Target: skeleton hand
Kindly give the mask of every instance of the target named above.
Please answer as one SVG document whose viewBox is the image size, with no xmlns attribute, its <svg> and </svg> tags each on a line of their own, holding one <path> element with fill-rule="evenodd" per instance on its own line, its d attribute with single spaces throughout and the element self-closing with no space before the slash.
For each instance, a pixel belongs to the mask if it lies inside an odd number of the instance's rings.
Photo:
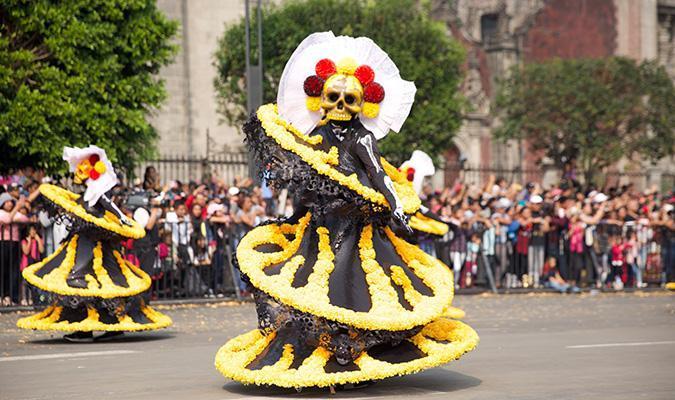
<svg viewBox="0 0 675 400">
<path fill-rule="evenodd" d="M 408 233 L 408 234 L 412 235 L 413 234 L 413 230 L 411 228 L 408 223 L 408 218 L 404 213 L 402 208 L 396 208 L 392 213 L 392 215 L 395 221 L 404 228 L 405 228 Z"/>
<path fill-rule="evenodd" d="M 120 218 L 120 222 L 124 225 L 128 226 L 132 226 L 133 224 L 133 223 L 130 219 L 125 216 L 123 216 Z"/>
</svg>

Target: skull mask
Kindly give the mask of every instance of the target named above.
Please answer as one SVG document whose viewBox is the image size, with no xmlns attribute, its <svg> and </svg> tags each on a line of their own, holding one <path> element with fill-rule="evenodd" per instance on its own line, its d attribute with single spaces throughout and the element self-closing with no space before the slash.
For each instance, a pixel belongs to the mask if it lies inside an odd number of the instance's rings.
<svg viewBox="0 0 675 400">
<path fill-rule="evenodd" d="M 350 75 L 336 74 L 327 79 L 324 85 L 321 97 L 321 106 L 324 115 L 328 120 L 348 121 L 361 112 L 363 103 L 363 88 L 358 79 Z"/>
</svg>

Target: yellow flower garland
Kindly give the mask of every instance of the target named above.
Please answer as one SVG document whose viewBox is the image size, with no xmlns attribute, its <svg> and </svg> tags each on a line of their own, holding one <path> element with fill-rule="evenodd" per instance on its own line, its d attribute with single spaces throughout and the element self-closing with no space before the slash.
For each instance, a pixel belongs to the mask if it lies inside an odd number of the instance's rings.
<svg viewBox="0 0 675 400">
<path fill-rule="evenodd" d="M 85 221 L 124 237 L 135 239 L 141 238 L 145 236 L 145 229 L 136 222 L 132 220 L 132 226 L 122 225 L 117 217 L 107 211 L 104 217 L 96 217 L 90 214 L 79 204 L 75 201 L 81 196 L 67 190 L 51 184 L 42 184 L 39 189 L 41 194 L 70 214 Z"/>
<path fill-rule="evenodd" d="M 409 224 L 411 228 L 419 231 L 439 236 L 443 236 L 448 232 L 449 228 L 447 224 L 438 221 L 428 217 L 419 212 L 418 212 L 411 216 L 410 219 Z"/>
<path fill-rule="evenodd" d="M 362 185 L 355 174 L 346 176 L 330 165 L 337 165 L 337 153 L 332 154 L 317 150 L 297 142 L 294 138 L 298 134 L 289 133 L 287 127 L 291 125 L 280 118 L 274 104 L 260 106 L 257 112 L 257 116 L 266 134 L 272 138 L 284 149 L 297 155 L 312 167 L 318 173 L 327 177 L 352 190 L 367 200 L 377 205 L 389 207 L 384 195 L 372 188 Z M 399 179 L 392 179 L 397 193 L 403 204 L 404 212 L 413 213 L 418 210 L 421 203 L 419 198 L 410 184 L 401 184 Z"/>
<path fill-rule="evenodd" d="M 284 120 L 279 117 L 278 123 L 284 127 L 288 131 L 292 133 L 297 137 L 308 144 L 315 145 L 321 144 L 324 138 L 320 135 L 316 135 L 310 136 L 303 133 L 291 124 Z M 319 100 L 320 102 L 320 98 L 316 98 Z"/>
<path fill-rule="evenodd" d="M 259 370 L 250 370 L 245 367 L 268 346 L 271 339 L 258 330 L 251 331 L 229 341 L 218 351 L 215 361 L 216 368 L 225 376 L 245 384 L 262 385 L 266 384 L 289 388 L 318 387 L 382 379 L 398 375 L 410 374 L 455 360 L 475 348 L 479 340 L 478 336 L 472 328 L 461 322 L 441 318 L 430 323 L 419 333 L 408 340 L 428 355 L 411 361 L 399 363 L 390 363 L 375 359 L 365 352 L 355 361 L 360 370 L 330 373 L 324 372 L 324 367 L 332 354 L 324 348 L 318 347 L 302 363 L 298 369 L 289 369 L 293 359 L 293 349 L 285 346 L 283 354 L 279 361 L 273 365 Z M 443 344 L 437 340 L 448 341 Z"/>
<path fill-rule="evenodd" d="M 466 315 L 465 311 L 459 308 L 451 306 L 448 306 L 444 312 L 443 315 L 444 317 L 454 319 L 460 319 L 458 320 L 464 319 Z"/>
</svg>

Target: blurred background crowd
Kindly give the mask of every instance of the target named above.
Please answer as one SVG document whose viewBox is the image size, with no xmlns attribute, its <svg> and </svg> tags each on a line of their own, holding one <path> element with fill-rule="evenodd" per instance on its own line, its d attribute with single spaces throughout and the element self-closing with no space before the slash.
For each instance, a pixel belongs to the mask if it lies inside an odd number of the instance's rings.
<svg viewBox="0 0 675 400">
<path fill-rule="evenodd" d="M 565 176 L 556 184 L 545 188 L 535 182 L 510 182 L 503 178 L 491 176 L 484 185 L 471 184 L 459 179 L 452 185 L 438 189 L 426 184 L 421 195 L 424 204 L 451 227 L 443 238 L 420 235 L 410 238 L 454 270 L 457 288 L 488 287 L 516 290 L 524 288 L 577 292 L 584 288 L 614 290 L 660 285 L 674 278 L 674 197 L 672 191 L 665 193 L 652 189 L 638 191 L 631 185 L 601 188 L 583 187 L 571 176 Z M 152 297 L 156 299 L 235 297 L 242 298 L 250 295 L 230 259 L 238 242 L 249 230 L 268 219 L 289 216 L 293 213 L 292 197 L 285 191 L 275 192 L 265 185 L 257 186 L 251 178 L 239 178 L 226 182 L 214 175 L 202 181 L 183 182 L 161 178 L 151 165 L 142 178 L 117 186 L 115 199 L 124 211 L 146 227 L 146 238 L 124 242 L 125 257 L 153 277 Z M 0 178 L 0 293 L 3 305 L 29 305 L 40 300 L 41 294 L 27 287 L 21 278 L 20 270 L 50 254 L 67 233 L 67 225 L 46 212 L 38 190 L 40 181 L 69 186 L 69 179 L 48 177 L 38 170 L 23 168 Z"/>
</svg>

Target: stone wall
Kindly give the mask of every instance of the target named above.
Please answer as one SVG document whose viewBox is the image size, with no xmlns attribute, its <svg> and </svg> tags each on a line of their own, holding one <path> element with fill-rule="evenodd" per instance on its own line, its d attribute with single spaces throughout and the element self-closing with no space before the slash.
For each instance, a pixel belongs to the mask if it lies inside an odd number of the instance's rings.
<svg viewBox="0 0 675 400">
<path fill-rule="evenodd" d="M 162 70 L 160 76 L 164 79 L 169 96 L 163 106 L 153 114 L 152 123 L 160 133 L 160 140 L 158 144 L 159 154 L 172 155 L 202 156 L 240 150 L 243 145 L 242 136 L 236 128 L 220 123 L 220 118 L 216 111 L 216 95 L 213 83 L 217 71 L 213 63 L 218 38 L 223 32 L 227 23 L 235 21 L 244 14 L 244 0 L 157 0 L 158 7 L 166 13 L 168 17 L 178 21 L 182 27 L 176 41 L 181 47 L 173 63 Z"/>
</svg>

